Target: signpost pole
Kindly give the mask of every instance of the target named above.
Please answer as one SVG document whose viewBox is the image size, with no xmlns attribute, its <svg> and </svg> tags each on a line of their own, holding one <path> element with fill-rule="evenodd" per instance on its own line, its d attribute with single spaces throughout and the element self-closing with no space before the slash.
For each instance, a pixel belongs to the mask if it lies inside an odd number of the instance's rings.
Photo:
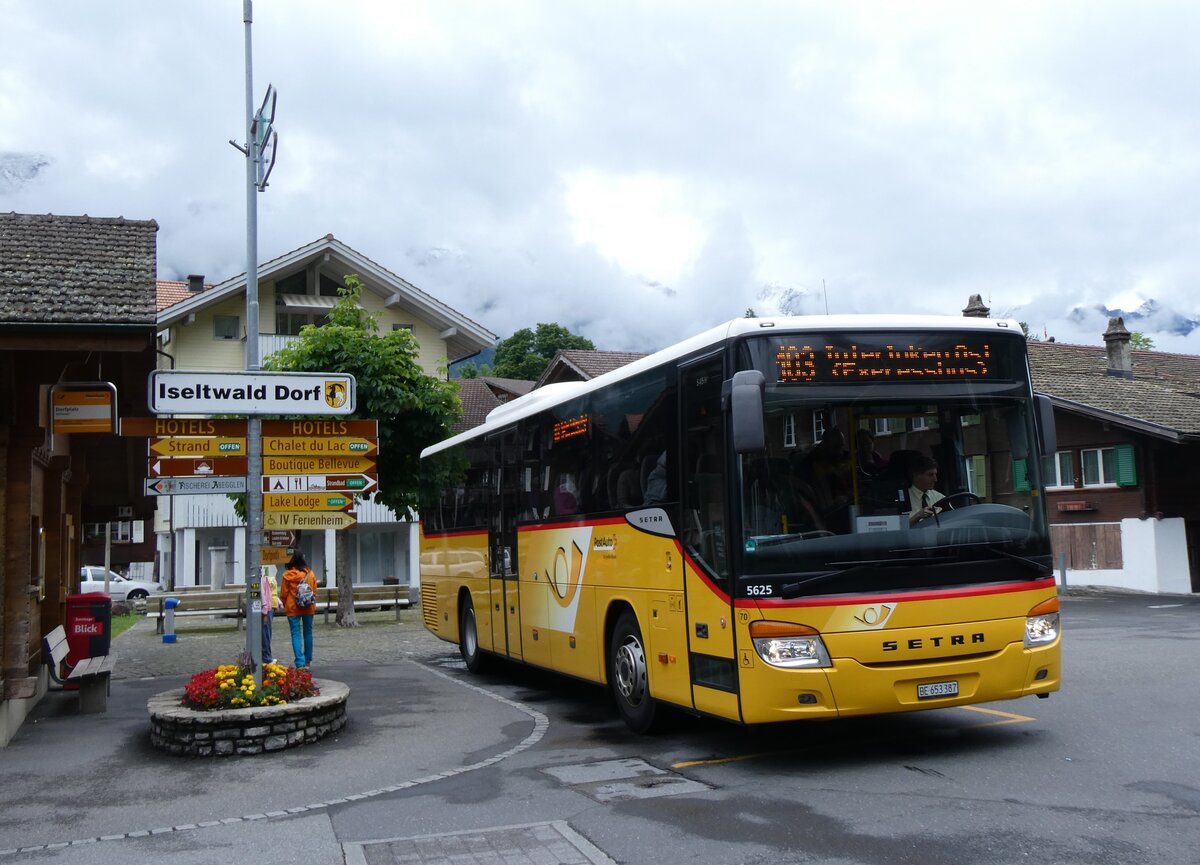
<svg viewBox="0 0 1200 865">
<path fill-rule="evenodd" d="M 244 0 L 245 58 L 246 172 L 247 253 L 246 278 L 246 369 L 253 372 L 261 369 L 259 350 L 259 314 L 257 260 L 257 208 L 256 204 L 258 164 L 261 154 L 255 111 L 252 77 L 252 0 Z M 261 470 L 262 462 L 261 417 L 252 414 L 248 420 L 247 439 L 248 462 L 246 512 L 246 590 L 247 650 L 254 662 L 256 687 L 261 688 L 262 682 L 261 600 L 258 596 L 261 578 L 262 512 Z"/>
</svg>

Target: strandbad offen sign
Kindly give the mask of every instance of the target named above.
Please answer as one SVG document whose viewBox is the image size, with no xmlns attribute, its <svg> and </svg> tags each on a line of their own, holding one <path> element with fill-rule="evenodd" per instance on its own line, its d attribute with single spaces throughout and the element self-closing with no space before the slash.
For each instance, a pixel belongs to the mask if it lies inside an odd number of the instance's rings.
<svg viewBox="0 0 1200 865">
<path fill-rule="evenodd" d="M 231 371 L 156 370 L 149 376 L 149 407 L 155 414 L 282 415 L 349 415 L 356 410 L 356 381 L 351 374 L 312 372 L 292 373 L 262 373 Z"/>
</svg>

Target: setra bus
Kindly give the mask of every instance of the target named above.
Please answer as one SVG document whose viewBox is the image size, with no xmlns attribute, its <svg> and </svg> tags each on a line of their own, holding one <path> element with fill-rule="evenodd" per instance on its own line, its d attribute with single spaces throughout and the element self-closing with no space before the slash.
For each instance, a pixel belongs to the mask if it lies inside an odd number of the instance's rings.
<svg viewBox="0 0 1200 865">
<path fill-rule="evenodd" d="M 548 384 L 491 411 L 485 423 L 422 451 L 423 471 L 443 479 L 421 509 L 420 593 L 425 627 L 458 646 L 467 668 L 475 673 L 495 655 L 609 686 L 625 723 L 637 732 L 650 730 L 666 706 L 746 724 L 890 713 L 1051 694 L 1060 684 L 1059 610 L 1041 476 L 1041 456 L 1056 450 L 1050 400 L 1032 392 L 1023 330 L 1010 320 L 912 316 L 739 318 L 586 382 Z"/>
</svg>

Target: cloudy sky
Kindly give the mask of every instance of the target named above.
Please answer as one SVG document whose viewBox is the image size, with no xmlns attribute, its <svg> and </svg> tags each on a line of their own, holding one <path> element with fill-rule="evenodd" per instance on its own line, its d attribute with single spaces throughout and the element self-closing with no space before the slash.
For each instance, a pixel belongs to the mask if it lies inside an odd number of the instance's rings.
<svg viewBox="0 0 1200 865">
<path fill-rule="evenodd" d="M 805 2 L 801 0 L 543 0 L 536 2 L 257 0 L 253 5 L 254 94 L 277 87 L 280 153 L 268 190 L 259 196 L 259 256 L 262 262 L 329 233 L 503 336 L 541 321 L 556 321 L 610 349 L 652 350 L 742 313 L 960 312 L 970 295 L 1060 341 L 1100 344 L 1108 308 L 1144 315 L 1125 319 L 1164 349 L 1200 354 L 1200 330 L 1183 333 L 1200 314 L 1200 4 L 1193 2 Z M 245 269 L 245 162 L 228 140 L 246 140 L 243 0 L 0 0 L 0 210 L 156 219 L 160 278 L 199 273 L 216 282 Z"/>
</svg>

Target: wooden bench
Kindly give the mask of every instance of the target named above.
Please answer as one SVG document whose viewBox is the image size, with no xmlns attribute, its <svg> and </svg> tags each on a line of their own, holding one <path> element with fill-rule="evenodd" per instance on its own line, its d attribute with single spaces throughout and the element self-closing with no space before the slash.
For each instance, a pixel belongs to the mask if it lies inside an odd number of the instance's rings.
<svg viewBox="0 0 1200 865">
<path fill-rule="evenodd" d="M 355 610 L 394 607 L 396 621 L 400 621 L 400 610 L 410 606 L 408 586 L 397 584 L 374 585 L 370 584 L 352 586 Z M 331 611 L 336 614 L 338 602 L 338 591 L 336 586 L 319 588 L 317 593 L 318 609 L 323 605 L 324 622 L 328 624 Z"/>
<path fill-rule="evenodd" d="M 64 679 L 60 670 L 69 652 L 67 637 L 64 627 L 60 625 L 44 636 L 42 641 L 43 659 L 54 681 L 65 687 L 70 683 L 78 683 L 80 711 L 84 713 L 97 713 L 106 711 L 111 677 L 117 658 L 116 653 L 82 659 L 72 667 Z"/>
<path fill-rule="evenodd" d="M 244 617 L 245 595 L 244 590 L 231 590 L 229 591 L 203 591 L 173 592 L 153 597 L 158 606 L 156 633 L 163 633 L 167 598 L 176 598 L 179 602 L 174 609 L 174 617 L 199 615 L 212 616 L 236 616 L 239 631 Z"/>
</svg>

